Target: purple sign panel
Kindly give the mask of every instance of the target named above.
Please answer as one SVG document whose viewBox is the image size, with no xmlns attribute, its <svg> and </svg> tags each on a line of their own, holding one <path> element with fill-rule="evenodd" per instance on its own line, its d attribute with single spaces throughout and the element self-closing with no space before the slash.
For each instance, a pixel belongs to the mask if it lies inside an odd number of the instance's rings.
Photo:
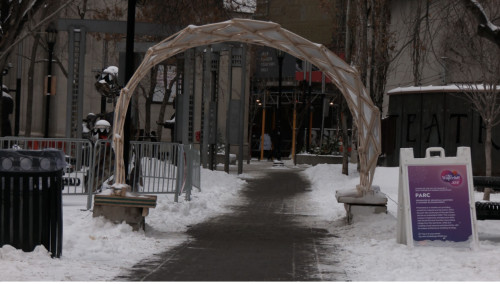
<svg viewBox="0 0 500 284">
<path fill-rule="evenodd" d="M 424 166 L 408 166 L 409 193 L 410 199 L 412 227 L 413 231 L 413 240 L 417 242 L 424 241 L 440 241 L 463 242 L 468 241 L 472 236 L 472 229 L 467 172 L 466 165 L 446 165 L 432 166 L 426 165 Z"/>
</svg>

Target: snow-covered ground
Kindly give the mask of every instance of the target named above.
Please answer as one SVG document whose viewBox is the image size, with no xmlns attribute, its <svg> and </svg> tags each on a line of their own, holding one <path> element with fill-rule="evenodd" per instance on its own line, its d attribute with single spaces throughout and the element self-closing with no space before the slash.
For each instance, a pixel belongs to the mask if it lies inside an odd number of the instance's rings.
<svg viewBox="0 0 500 284">
<path fill-rule="evenodd" d="M 357 221 L 352 224 L 328 228 L 339 237 L 335 243 L 341 246 L 337 260 L 342 263 L 349 279 L 353 281 L 500 281 L 500 272 L 496 267 L 500 259 L 500 221 L 489 220 L 485 221 L 477 221 L 477 229 L 479 236 L 479 248 L 475 250 L 463 248 L 437 247 L 416 247 L 411 249 L 396 242 L 397 211 L 399 168 L 391 168 L 377 167 L 373 184 L 380 186 L 381 191 L 388 196 L 388 214 L 373 215 Z M 327 220 L 334 220 L 342 217 L 346 214 L 343 205 L 337 203 L 332 193 L 333 188 L 338 190 L 354 188 L 359 180 L 359 175 L 355 170 L 355 166 L 350 165 L 349 176 L 340 175 L 342 165 L 329 165 L 324 164 L 306 169 L 305 173 L 310 179 L 313 184 L 314 197 L 321 206 L 321 212 Z M 493 194 L 490 200 L 499 202 L 500 198 L 499 194 Z M 475 200 L 482 200 L 482 193 L 475 192 Z"/>
<path fill-rule="evenodd" d="M 85 197 L 64 196 L 64 231 L 63 254 L 60 259 L 52 259 L 45 248 L 39 246 L 34 252 L 26 253 L 7 245 L 0 248 L 0 281 L 101 281 L 110 280 L 139 261 L 180 244 L 188 237 L 183 232 L 191 225 L 228 211 L 225 206 L 239 201 L 238 191 L 246 184 L 241 178 L 258 178 L 258 171 L 237 176 L 218 171 L 213 172 L 202 169 L 201 175 L 202 191 L 193 193 L 193 201 L 174 203 L 172 195 L 158 195 L 158 206 L 146 218 L 146 232 L 135 232 L 126 224 L 115 225 L 102 218 L 93 218 L 90 211 L 82 211 L 86 203 Z M 396 210 L 398 175 L 398 168 L 377 168 L 374 181 L 389 198 L 389 213 L 371 216 L 347 226 L 343 221 L 345 214 L 343 205 L 336 202 L 334 195 L 336 190 L 352 188 L 359 182 L 359 175 L 351 168 L 349 176 L 341 175 L 340 165 L 322 165 L 306 168 L 304 175 L 312 181 L 311 201 L 318 203 L 318 215 L 330 224 L 328 229 L 338 237 L 332 241 L 339 246 L 339 251 L 335 258 L 346 272 L 348 279 L 355 281 L 487 281 L 500 280 L 500 272 L 495 268 L 500 259 L 500 221 L 478 221 L 480 244 L 479 249 L 439 248 L 420 247 L 411 249 L 396 243 Z M 492 199 L 500 200 L 499 196 L 493 194 Z M 480 199 L 481 195 L 477 193 L 476 198 Z"/>
</svg>

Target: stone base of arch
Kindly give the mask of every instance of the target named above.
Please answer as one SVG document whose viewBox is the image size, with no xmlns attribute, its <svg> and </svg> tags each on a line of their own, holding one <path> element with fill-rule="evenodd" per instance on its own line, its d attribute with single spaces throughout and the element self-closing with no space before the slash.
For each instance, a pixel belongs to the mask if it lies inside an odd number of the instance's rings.
<svg viewBox="0 0 500 284">
<path fill-rule="evenodd" d="M 347 223 L 351 223 L 354 219 L 355 220 L 365 215 L 371 215 L 375 213 L 387 213 L 387 202 L 388 200 L 386 196 L 380 192 L 380 188 L 376 185 L 372 185 L 371 190 L 362 193 L 359 189 L 360 188 L 344 190 L 340 190 L 336 192 L 336 198 L 339 203 L 343 203 L 346 210 Z"/>
</svg>

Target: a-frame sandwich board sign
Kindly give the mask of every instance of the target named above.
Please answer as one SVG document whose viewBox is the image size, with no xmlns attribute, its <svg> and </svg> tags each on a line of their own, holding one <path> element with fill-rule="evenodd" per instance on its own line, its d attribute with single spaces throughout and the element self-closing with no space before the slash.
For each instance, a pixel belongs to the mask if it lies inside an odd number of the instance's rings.
<svg viewBox="0 0 500 284">
<path fill-rule="evenodd" d="M 427 149 L 425 158 L 414 158 L 412 148 L 400 148 L 400 157 L 398 205 L 397 242 L 411 247 L 416 246 L 430 246 L 477 247 L 478 241 L 476 225 L 475 205 L 473 191 L 473 180 L 470 151 L 470 147 L 457 147 L 457 157 L 445 157 L 443 148 L 433 147 Z M 439 153 L 439 156 L 432 156 L 431 153 Z"/>
</svg>

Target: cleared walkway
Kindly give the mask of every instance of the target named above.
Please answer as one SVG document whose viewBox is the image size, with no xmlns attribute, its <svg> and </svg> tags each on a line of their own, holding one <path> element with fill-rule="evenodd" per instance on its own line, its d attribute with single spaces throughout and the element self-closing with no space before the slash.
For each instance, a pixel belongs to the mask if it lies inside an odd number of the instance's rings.
<svg viewBox="0 0 500 284">
<path fill-rule="evenodd" d="M 337 268 L 335 257 L 335 247 L 332 241 L 335 237 L 322 227 L 321 222 L 314 214 L 314 206 L 308 203 L 307 194 L 310 194 L 310 185 L 299 173 L 300 169 L 284 169 L 269 169 L 257 179 L 247 179 L 248 184 L 242 192 L 242 202 L 231 207 L 232 213 L 224 214 L 192 227 L 187 232 L 189 240 L 180 246 L 163 254 L 156 260 L 137 264 L 129 273 L 116 279 L 123 281 L 321 281 L 346 280 L 344 271 Z"/>
</svg>

